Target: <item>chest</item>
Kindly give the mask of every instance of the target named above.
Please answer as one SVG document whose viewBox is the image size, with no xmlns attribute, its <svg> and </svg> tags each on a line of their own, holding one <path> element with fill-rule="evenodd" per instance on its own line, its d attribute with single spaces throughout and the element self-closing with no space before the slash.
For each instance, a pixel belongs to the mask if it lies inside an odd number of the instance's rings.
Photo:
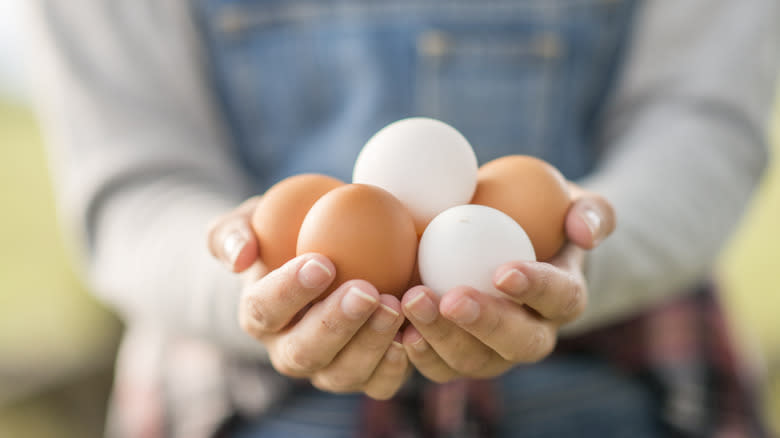
<svg viewBox="0 0 780 438">
<path fill-rule="evenodd" d="M 215 82 L 247 167 L 262 187 L 294 172 L 317 171 L 348 179 L 353 161 L 365 141 L 381 127 L 397 119 L 412 116 L 429 116 L 451 123 L 471 141 L 481 163 L 508 153 L 527 153 L 552 161 L 571 178 L 585 173 L 595 157 L 588 139 L 590 124 L 609 89 L 630 14 L 629 0 L 412 0 L 390 1 L 368 0 L 201 0 L 200 7 L 213 62 Z"/>
</svg>

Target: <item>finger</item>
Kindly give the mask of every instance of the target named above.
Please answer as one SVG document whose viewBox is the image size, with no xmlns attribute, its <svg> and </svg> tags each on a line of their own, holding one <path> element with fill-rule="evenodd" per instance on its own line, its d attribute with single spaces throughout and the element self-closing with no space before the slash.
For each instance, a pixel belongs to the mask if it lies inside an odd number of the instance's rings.
<svg viewBox="0 0 780 438">
<path fill-rule="evenodd" d="M 570 241 L 584 249 L 591 249 L 597 246 L 614 231 L 616 224 L 615 212 L 610 202 L 600 195 L 581 190 L 575 191 L 575 200 L 567 213 L 565 225 L 567 235 Z"/>
<path fill-rule="evenodd" d="M 358 331 L 327 367 L 317 372 L 311 382 L 320 389 L 333 392 L 351 392 L 361 389 L 368 382 L 377 366 L 385 355 L 404 319 L 401 315 L 398 299 L 390 295 L 381 295 L 379 305 L 369 319 Z"/>
<path fill-rule="evenodd" d="M 410 289 L 404 296 L 402 302 L 405 315 L 435 352 L 455 371 L 466 376 L 477 377 L 488 370 L 488 366 L 496 356 L 490 348 L 456 325 L 439 314 L 437 295 L 428 288 L 421 286 Z"/>
<path fill-rule="evenodd" d="M 330 285 L 335 275 L 335 266 L 324 256 L 317 254 L 306 254 L 295 258 L 279 268 L 269 273 L 245 288 L 240 302 L 239 317 L 241 324 L 245 331 L 259 339 L 270 333 L 277 332 L 287 325 L 297 313 L 321 294 Z"/>
<path fill-rule="evenodd" d="M 258 258 L 258 244 L 250 226 L 251 215 L 261 196 L 256 196 L 247 200 L 234 210 L 218 218 L 209 225 L 207 241 L 211 254 L 220 261 L 229 269 L 234 272 L 241 272 L 248 268 Z"/>
<path fill-rule="evenodd" d="M 279 371 L 287 375 L 308 376 L 328 366 L 342 349 L 347 345 L 379 305 L 379 293 L 370 283 L 360 280 L 353 280 L 345 283 L 325 299 L 313 305 L 299 321 L 280 336 L 274 337 L 266 341 L 272 361 Z"/>
<path fill-rule="evenodd" d="M 404 330 L 402 342 L 407 355 L 408 359 L 422 375 L 431 380 L 438 383 L 445 383 L 459 377 L 459 373 L 450 367 L 431 347 L 425 340 L 418 330 L 414 326 L 410 325 Z"/>
<path fill-rule="evenodd" d="M 526 363 L 535 362 L 547 356 L 553 350 L 556 340 L 555 325 L 551 322 L 538 317 L 520 305 L 510 302 L 504 298 L 482 293 L 470 288 L 460 287 L 450 291 L 442 297 L 440 308 L 443 316 L 452 321 L 496 352 L 508 363 Z"/>
<path fill-rule="evenodd" d="M 587 297 L 585 281 L 579 268 L 572 266 L 567 269 L 549 263 L 527 262 L 510 262 L 500 267 L 496 272 L 494 278 L 494 285 L 512 300 L 516 302 L 528 305 L 545 318 L 552 320 L 567 322 L 572 320 L 583 312 L 587 303 Z M 570 259 L 577 258 L 578 253 L 567 248 L 555 260 L 564 265 L 576 263 Z M 575 251 L 581 251 L 576 248 L 572 247 Z"/>
<path fill-rule="evenodd" d="M 249 267 L 240 273 L 240 278 L 242 278 L 244 286 L 247 289 L 253 287 L 254 283 L 259 281 L 269 273 L 269 271 L 265 264 L 259 259 L 258 259 L 249 266 Z"/>
<path fill-rule="evenodd" d="M 373 399 L 384 400 L 391 398 L 400 388 L 408 377 L 410 373 L 409 361 L 403 345 L 399 341 L 394 340 L 379 363 L 369 381 L 365 384 L 364 389 L 365 394 Z"/>
</svg>

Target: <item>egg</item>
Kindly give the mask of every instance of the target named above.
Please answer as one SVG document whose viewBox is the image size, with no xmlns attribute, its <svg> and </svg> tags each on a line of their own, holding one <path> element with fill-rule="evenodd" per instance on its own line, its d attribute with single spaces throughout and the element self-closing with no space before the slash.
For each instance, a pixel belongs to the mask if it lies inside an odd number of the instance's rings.
<svg viewBox="0 0 780 438">
<path fill-rule="evenodd" d="M 287 178 L 279 182 L 266 191 L 259 201 L 251 219 L 251 224 L 259 243 L 260 258 L 270 270 L 276 269 L 295 256 L 299 229 L 306 215 L 314 203 L 323 195 L 335 188 L 344 185 L 342 181 L 329 176 L 317 174 L 302 174 Z"/>
<path fill-rule="evenodd" d="M 565 226 L 565 218 L 571 202 L 571 197 L 566 180 L 556 168 L 542 160 L 529 156 L 513 155 L 499 158 L 485 164 L 479 169 L 477 188 L 471 203 L 493 207 L 512 217 L 527 233 L 533 245 L 537 258 L 542 261 L 549 260 L 560 250 L 566 241 Z"/>
<path fill-rule="evenodd" d="M 423 234 L 419 244 L 418 261 L 421 278 L 424 285 L 441 295 L 454 287 L 463 285 L 472 287 L 482 292 L 501 296 L 504 295 L 493 286 L 493 277 L 498 267 L 507 262 L 514 261 L 535 261 L 535 253 L 527 234 L 511 217 L 496 209 L 480 205 L 461 205 L 449 209 L 436 216 L 430 223 Z"/>
<path fill-rule="evenodd" d="M 297 244 L 297 255 L 312 252 L 323 254 L 333 262 L 336 268 L 336 276 L 330 287 L 321 297 L 326 296 L 345 281 L 352 279 L 363 279 L 373 284 L 380 292 L 400 296 L 404 293 L 413 271 L 417 246 L 417 237 L 412 216 L 392 194 L 375 186 L 360 184 L 348 184 L 328 192 L 314 204 L 304 219 L 300 229 Z"/>
<path fill-rule="evenodd" d="M 406 288 L 407 290 L 411 288 L 422 284 L 417 257 L 418 255 L 416 251 L 415 256 L 415 260 L 412 274 Z M 417 244 L 419 249 L 419 243 L 421 236 L 418 236 L 418 240 Z"/>
<path fill-rule="evenodd" d="M 422 233 L 428 222 L 439 213 L 450 207 L 467 203 L 471 200 L 476 186 L 478 165 L 474 151 L 465 137 L 453 127 L 441 121 L 429 118 L 418 117 L 400 120 L 383 128 L 369 140 L 358 155 L 353 172 L 353 182 L 378 186 L 390 192 L 408 208 L 414 219 L 418 236 Z"/>
</svg>

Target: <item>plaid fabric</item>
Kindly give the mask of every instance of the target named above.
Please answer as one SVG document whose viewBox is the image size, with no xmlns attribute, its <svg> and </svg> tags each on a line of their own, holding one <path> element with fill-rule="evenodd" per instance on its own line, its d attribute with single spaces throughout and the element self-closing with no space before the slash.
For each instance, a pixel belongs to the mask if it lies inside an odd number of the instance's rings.
<svg viewBox="0 0 780 438">
<path fill-rule="evenodd" d="M 769 435 L 761 418 L 758 404 L 756 375 L 741 361 L 720 302 L 713 287 L 706 286 L 691 294 L 653 309 L 638 317 L 579 337 L 560 341 L 553 354 L 584 354 L 604 357 L 630 375 L 642 380 L 658 391 L 662 401 L 661 416 L 670 437 L 761 438 Z M 427 384 L 421 394 L 403 394 L 388 402 L 366 401 L 365 427 L 360 436 L 375 438 L 418 436 L 442 438 L 494 436 L 494 423 L 500 416 L 500 407 L 495 404 L 498 387 L 485 381 L 459 381 L 444 385 Z"/>
<path fill-rule="evenodd" d="M 575 338 L 560 341 L 554 354 L 576 354 L 599 355 L 657 390 L 663 403 L 662 414 L 670 437 L 759 438 L 769 436 L 759 416 L 756 377 L 741 361 L 720 302 L 713 287 L 703 287 L 696 292 L 651 310 L 636 318 Z M 259 371 L 255 364 L 231 364 L 210 346 L 192 341 L 166 342 L 149 332 L 131 332 L 120 354 L 109 436 L 141 438 L 230 436 L 230 419 L 259 415 L 304 381 L 291 382 L 265 368 Z M 498 399 L 499 387 L 490 381 L 458 381 L 440 386 L 418 380 L 412 382 L 392 400 L 379 402 L 366 399 L 362 414 L 363 428 L 355 434 L 368 438 L 424 437 L 441 438 L 494 436 L 501 409 Z"/>
<path fill-rule="evenodd" d="M 760 415 L 757 374 L 745 363 L 732 335 L 732 331 L 714 286 L 708 284 L 691 294 L 652 310 L 633 320 L 597 331 L 576 339 L 561 342 L 558 349 L 562 351 L 585 351 L 603 355 L 627 371 L 653 382 L 660 391 L 663 402 L 663 419 L 669 427 L 671 436 L 690 437 L 765 437 L 769 435 Z"/>
</svg>

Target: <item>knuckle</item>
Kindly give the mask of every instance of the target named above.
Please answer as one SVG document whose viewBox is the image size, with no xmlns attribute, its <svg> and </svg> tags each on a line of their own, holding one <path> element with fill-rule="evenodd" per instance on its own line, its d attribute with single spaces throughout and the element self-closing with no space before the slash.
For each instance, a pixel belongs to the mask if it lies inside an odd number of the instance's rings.
<svg viewBox="0 0 780 438">
<path fill-rule="evenodd" d="M 263 335 L 262 330 L 258 329 L 254 321 L 247 317 L 242 313 L 239 318 L 239 324 L 242 330 L 246 333 L 253 337 L 253 338 L 258 339 Z"/>
<path fill-rule="evenodd" d="M 336 393 L 343 393 L 354 392 L 360 387 L 362 382 L 358 382 L 349 376 L 345 376 L 342 374 L 327 374 L 319 373 L 311 381 L 314 386 L 321 390 Z"/>
<path fill-rule="evenodd" d="M 542 326 L 537 326 L 531 331 L 520 348 L 512 350 L 508 355 L 503 358 L 514 363 L 528 363 L 537 362 L 551 353 L 554 346 L 554 340 L 550 338 L 546 329 Z"/>
<path fill-rule="evenodd" d="M 403 382 L 403 377 L 395 379 L 391 382 L 386 381 L 379 384 L 369 386 L 365 391 L 366 395 L 376 400 L 387 400 L 393 397 L 399 390 Z"/>
<path fill-rule="evenodd" d="M 422 374 L 427 378 L 432 381 L 440 384 L 448 382 L 457 376 L 457 372 L 450 367 L 450 365 L 445 362 L 429 349 L 428 351 L 421 353 L 414 353 L 408 357 L 412 365 Z"/>
<path fill-rule="evenodd" d="M 488 339 L 492 339 L 497 336 L 502 335 L 501 327 L 504 327 L 504 315 L 502 309 L 498 309 L 493 316 L 484 320 L 484 325 L 483 329 L 484 337 Z"/>
<path fill-rule="evenodd" d="M 246 295 L 242 301 L 243 305 L 240 320 L 242 328 L 249 333 L 255 336 L 258 336 L 266 333 L 271 330 L 271 322 L 268 318 L 267 313 L 261 301 L 250 295 Z"/>
<path fill-rule="evenodd" d="M 542 359 L 551 353 L 555 344 L 555 340 L 549 335 L 548 330 L 544 327 L 540 326 L 533 331 L 526 348 L 526 356 L 528 361 L 532 362 L 536 362 Z"/>
<path fill-rule="evenodd" d="M 483 353 L 479 354 L 472 354 L 464 355 L 454 360 L 450 365 L 458 373 L 465 376 L 475 376 L 480 374 L 484 370 L 490 359 L 489 355 Z"/>
<path fill-rule="evenodd" d="M 316 388 L 321 391 L 333 393 L 341 392 L 335 388 L 331 386 L 327 380 L 320 376 L 316 376 L 310 379 L 310 383 Z"/>
<path fill-rule="evenodd" d="M 572 287 L 570 289 L 570 294 L 568 299 L 567 299 L 563 310 L 566 316 L 573 318 L 578 316 L 585 310 L 586 300 L 586 293 L 585 288 L 580 282 L 574 282 Z"/>
<path fill-rule="evenodd" d="M 538 275 L 535 282 L 534 287 L 530 288 L 529 293 L 529 299 L 534 301 L 538 300 L 547 295 L 552 287 L 553 279 L 549 271 L 543 269 Z"/>
<path fill-rule="evenodd" d="M 440 384 L 448 383 L 456 377 L 456 373 L 452 372 L 435 372 L 426 374 L 427 378 L 435 383 Z"/>
<path fill-rule="evenodd" d="M 453 330 L 449 327 L 445 326 L 441 326 L 437 328 L 439 329 L 432 330 L 428 333 L 426 333 L 426 341 L 431 345 L 442 345 L 446 344 L 452 340 L 453 338 L 452 334 Z"/>
<path fill-rule="evenodd" d="M 278 356 L 271 354 L 270 359 L 272 365 L 276 371 L 285 376 L 294 378 L 301 377 L 303 374 L 298 371 L 291 368 L 289 364 L 283 361 L 279 360 Z"/>
<path fill-rule="evenodd" d="M 408 367 L 408 363 L 406 362 L 401 365 L 393 364 L 389 364 L 385 359 L 378 367 L 374 375 L 373 375 L 367 380 L 370 381 L 375 379 L 378 377 L 382 379 L 401 379 L 406 374 Z"/>
<path fill-rule="evenodd" d="M 546 342 L 546 333 L 542 327 L 535 327 L 529 334 L 523 347 L 519 352 L 523 361 L 535 362 L 540 355 L 540 351 L 542 351 Z"/>
<path fill-rule="evenodd" d="M 367 390 L 366 393 L 367 396 L 375 400 L 382 401 L 388 400 L 394 396 L 397 390 L 396 388 L 382 388 L 380 389 L 375 389 Z"/>
<path fill-rule="evenodd" d="M 473 376 L 473 378 L 480 379 L 491 379 L 500 376 L 510 369 L 514 364 L 508 361 L 502 359 L 501 361 L 497 361 L 489 367 L 484 369 L 480 374 Z"/>
<path fill-rule="evenodd" d="M 323 374 L 321 378 L 323 379 L 332 390 L 342 392 L 353 391 L 363 386 L 369 378 L 363 374 L 353 373 L 335 372 L 333 373 Z"/>
<path fill-rule="evenodd" d="M 285 347 L 285 367 L 295 372 L 309 374 L 314 372 L 324 367 L 328 363 L 324 359 L 312 355 L 311 352 L 298 343 L 294 342 L 288 342 Z"/>
<path fill-rule="evenodd" d="M 383 338 L 379 336 L 374 336 L 369 339 L 363 339 L 362 337 L 358 337 L 359 339 L 355 346 L 361 350 L 364 355 L 373 357 L 381 360 L 388 348 L 387 344 Z"/>
<path fill-rule="evenodd" d="M 342 338 L 347 337 L 351 337 L 352 333 L 350 329 L 345 324 L 341 319 L 337 318 L 326 317 L 326 318 L 322 320 L 321 327 L 322 332 L 323 330 L 325 336 Z"/>
</svg>

